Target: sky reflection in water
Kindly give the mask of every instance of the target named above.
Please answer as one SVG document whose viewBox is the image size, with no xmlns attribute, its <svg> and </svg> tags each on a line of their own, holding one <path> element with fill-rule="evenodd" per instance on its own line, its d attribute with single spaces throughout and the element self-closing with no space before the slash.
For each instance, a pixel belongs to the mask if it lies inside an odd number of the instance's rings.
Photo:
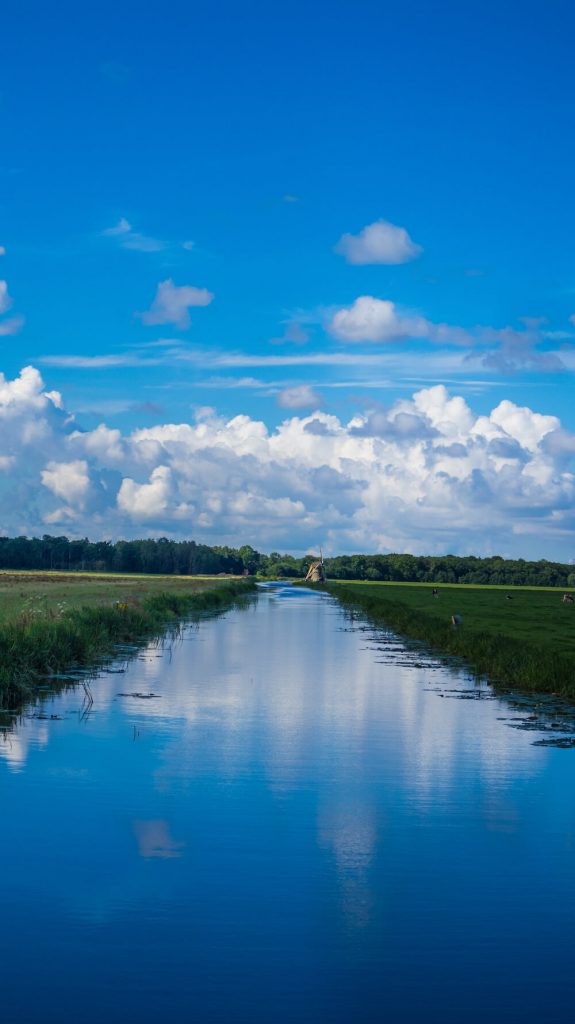
<svg viewBox="0 0 575 1024">
<path fill-rule="evenodd" d="M 49 700 L 43 709 L 60 720 L 24 718 L 0 745 L 0 804 L 3 826 L 0 862 L 5 891 L 0 940 L 4 1011 L 9 1022 L 148 1022 L 173 1018 L 206 1021 L 447 1021 L 569 1019 L 575 858 L 574 751 L 533 746 L 534 735 L 507 727 L 508 706 L 483 687 L 481 700 L 440 699 L 439 692 L 475 688 L 473 681 L 360 621 L 350 621 L 328 597 L 291 588 L 266 588 L 256 605 L 191 627 L 168 649 L 145 648 L 122 674 L 102 674 L 92 686 L 94 709 L 82 719 L 80 689 Z M 126 694 L 159 694 L 148 700 Z"/>
</svg>

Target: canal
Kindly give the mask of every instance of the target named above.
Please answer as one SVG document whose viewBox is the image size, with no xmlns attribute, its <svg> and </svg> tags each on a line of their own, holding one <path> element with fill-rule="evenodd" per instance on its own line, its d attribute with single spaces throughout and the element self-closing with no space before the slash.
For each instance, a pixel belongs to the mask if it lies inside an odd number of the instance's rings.
<svg viewBox="0 0 575 1024">
<path fill-rule="evenodd" d="M 0 957 L 2 1016 L 10 1024 L 107 1024 L 180 1020 L 208 1024 L 337 1024 L 345 1022 L 561 1022 L 572 1019 L 572 978 L 575 937 L 575 749 L 552 743 L 558 725 L 532 702 L 500 695 L 420 648 L 346 613 L 329 596 L 288 586 L 266 586 L 254 601 L 185 627 L 176 638 L 128 652 L 93 680 L 29 707 L 0 734 L 0 875 L 2 882 Z"/>
</svg>

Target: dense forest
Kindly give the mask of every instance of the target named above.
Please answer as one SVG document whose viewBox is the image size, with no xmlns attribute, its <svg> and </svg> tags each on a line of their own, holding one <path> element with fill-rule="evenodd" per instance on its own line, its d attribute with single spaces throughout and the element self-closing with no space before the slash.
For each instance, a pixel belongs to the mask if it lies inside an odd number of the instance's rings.
<svg viewBox="0 0 575 1024">
<path fill-rule="evenodd" d="M 246 544 L 238 549 L 198 544 L 193 541 L 173 541 L 166 538 L 111 542 L 107 541 L 71 540 L 64 536 L 56 537 L 45 535 L 41 538 L 0 538 L 0 569 L 76 571 L 80 570 L 188 575 L 228 573 L 238 575 L 244 572 L 268 578 L 300 578 L 306 574 L 312 556 L 297 558 L 275 552 L 264 555 Z M 452 583 L 575 587 L 575 565 L 545 561 L 506 560 L 498 556 L 486 558 L 447 555 L 440 557 L 388 554 L 342 556 L 325 559 L 326 575 L 332 579 L 413 582 L 445 584 Z"/>
</svg>

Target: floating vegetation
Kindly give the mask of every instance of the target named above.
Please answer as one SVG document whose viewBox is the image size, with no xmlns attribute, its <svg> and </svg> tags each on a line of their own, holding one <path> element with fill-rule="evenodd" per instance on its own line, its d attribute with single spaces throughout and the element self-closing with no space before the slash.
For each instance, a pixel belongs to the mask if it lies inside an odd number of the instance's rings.
<svg viewBox="0 0 575 1024">
<path fill-rule="evenodd" d="M 532 745 L 540 747 L 548 747 L 571 748 L 575 747 L 575 737 L 562 737 L 560 738 L 544 738 L 534 741 Z"/>
<path fill-rule="evenodd" d="M 549 693 L 555 697 L 575 699 L 575 620 L 573 607 L 561 603 L 561 595 L 556 592 L 513 591 L 523 599 L 508 603 L 496 588 L 440 587 L 441 601 L 430 599 L 429 588 L 397 585 L 331 582 L 322 586 L 355 616 L 359 610 L 371 620 L 438 651 L 443 662 L 448 657 L 454 664 L 470 666 L 478 678 L 486 678 L 501 691 L 511 687 L 533 692 Z M 452 606 L 456 596 L 463 623 L 455 629 L 451 624 Z"/>
<path fill-rule="evenodd" d="M 330 583 L 325 587 L 346 609 L 352 624 L 341 631 L 361 631 L 369 642 L 367 649 L 383 655 L 376 662 L 422 668 L 431 674 L 441 667 L 449 666 L 460 671 L 467 666 L 474 670 L 467 678 L 468 688 L 451 688 L 427 684 L 423 691 L 445 699 L 504 702 L 512 714 L 498 716 L 498 720 L 517 730 L 538 734 L 533 746 L 575 748 L 575 652 L 574 647 L 575 619 L 563 616 L 563 608 L 558 612 L 557 592 L 541 594 L 535 591 L 525 591 L 525 607 L 514 606 L 513 618 L 500 615 L 501 594 L 490 588 L 457 588 L 457 597 L 465 606 L 465 626 L 454 630 L 440 610 L 438 602 L 429 602 L 429 589 L 396 585 Z M 540 617 L 538 630 L 533 625 L 534 609 Z M 405 639 L 402 645 L 397 644 L 398 632 Z M 448 596 L 450 588 L 444 587 L 441 592 Z M 381 632 L 374 632 L 373 624 L 380 626 Z M 556 630 L 548 628 L 552 622 Z"/>
<path fill-rule="evenodd" d="M 507 705 L 514 714 L 497 716 L 496 720 L 504 723 L 511 728 L 522 731 L 548 735 L 534 741 L 532 745 L 552 747 L 575 747 L 575 708 L 571 702 L 551 697 L 523 695 L 510 696 L 508 694 L 476 687 L 472 689 L 448 689 L 440 687 L 425 687 L 424 692 L 434 693 L 442 698 L 469 700 L 496 700 Z"/>
<path fill-rule="evenodd" d="M 59 715 L 55 714 L 48 714 L 39 712 L 37 713 L 24 715 L 23 717 L 27 719 L 42 720 L 56 721 L 60 721 L 64 720 L 64 716 Z"/>
<path fill-rule="evenodd" d="M 133 692 L 128 693 L 118 693 L 118 697 L 127 697 L 141 699 L 148 699 L 159 698 L 162 696 L 159 694 L 151 693 Z"/>
</svg>

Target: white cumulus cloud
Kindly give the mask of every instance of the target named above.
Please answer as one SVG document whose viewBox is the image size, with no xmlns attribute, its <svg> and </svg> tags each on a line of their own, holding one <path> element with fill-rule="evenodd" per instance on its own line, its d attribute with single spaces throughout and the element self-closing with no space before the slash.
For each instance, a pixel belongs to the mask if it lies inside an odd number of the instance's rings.
<svg viewBox="0 0 575 1024">
<path fill-rule="evenodd" d="M 447 324 L 435 323 L 419 315 L 400 310 L 394 302 L 366 295 L 358 297 L 350 306 L 338 309 L 327 324 L 327 331 L 340 340 L 350 342 L 387 342 L 407 338 L 425 339 L 438 344 L 459 345 L 469 345 L 475 341 L 466 330 L 460 327 Z"/>
<path fill-rule="evenodd" d="M 317 408 L 308 413 L 293 412 L 274 430 L 245 414 L 227 420 L 204 408 L 190 422 L 166 423 L 125 434 L 102 424 L 86 432 L 67 413 L 58 393 L 46 391 L 38 371 L 28 366 L 15 381 L 0 377 L 0 521 L 6 534 L 42 534 L 50 523 L 74 536 L 111 537 L 165 535 L 219 544 L 250 543 L 262 550 L 304 551 L 321 543 L 330 553 L 382 550 L 469 553 L 568 558 L 575 557 L 575 436 L 564 429 L 559 419 L 503 399 L 488 413 L 477 414 L 464 398 L 439 385 L 420 390 L 387 408 L 377 405 L 346 420 Z"/>
<path fill-rule="evenodd" d="M 4 375 L 0 372 L 0 418 L 7 418 L 12 415 L 26 415 L 31 412 L 37 414 L 48 409 L 52 406 L 61 407 L 61 395 L 57 392 L 45 392 L 42 378 L 37 369 L 31 366 L 27 366 L 23 369 L 18 377 L 11 381 L 7 380 Z"/>
<path fill-rule="evenodd" d="M 128 478 L 124 479 L 118 492 L 117 501 L 118 506 L 121 510 L 137 520 L 143 520 L 159 516 L 166 511 L 170 492 L 171 470 L 166 466 L 158 466 L 151 473 L 149 482 L 139 485 L 133 480 Z"/>
<path fill-rule="evenodd" d="M 155 325 L 171 323 L 184 329 L 190 325 L 189 308 L 210 305 L 215 295 L 206 289 L 187 285 L 176 286 L 172 279 L 167 279 L 158 284 L 156 295 L 149 310 L 139 314 L 146 325 Z"/>
<path fill-rule="evenodd" d="M 427 337 L 429 332 L 428 322 L 421 317 L 402 317 L 393 301 L 379 299 L 372 296 L 359 296 L 351 306 L 342 308 L 335 313 L 328 325 L 329 332 L 341 340 L 354 342 L 369 341 L 390 341 L 410 335 L 417 337 Z"/>
<path fill-rule="evenodd" d="M 74 460 L 70 462 L 60 462 L 52 461 L 48 462 L 46 469 L 42 471 L 41 476 L 42 482 L 52 493 L 73 505 L 82 504 L 90 485 L 90 480 L 87 461 L 83 460 Z"/>
<path fill-rule="evenodd" d="M 348 263 L 357 265 L 376 264 L 398 265 L 408 262 L 418 257 L 423 250 L 421 246 L 413 242 L 405 228 L 393 224 L 382 219 L 364 227 L 357 235 L 344 233 L 334 248 L 337 253 L 344 256 Z"/>
</svg>

